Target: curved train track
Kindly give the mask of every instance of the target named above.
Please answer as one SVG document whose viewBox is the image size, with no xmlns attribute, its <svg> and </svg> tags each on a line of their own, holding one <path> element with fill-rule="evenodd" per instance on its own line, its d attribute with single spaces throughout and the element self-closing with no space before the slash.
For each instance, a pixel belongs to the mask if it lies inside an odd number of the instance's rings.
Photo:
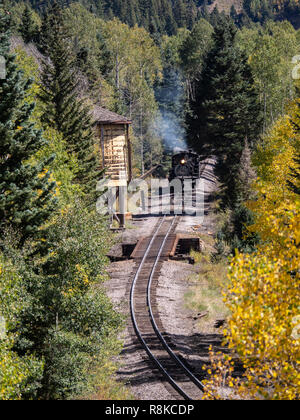
<svg viewBox="0 0 300 420">
<path fill-rule="evenodd" d="M 141 259 L 131 287 L 130 298 L 130 308 L 132 320 L 135 332 L 149 357 L 165 378 L 177 392 L 182 397 L 187 400 L 197 399 L 201 399 L 201 392 L 204 388 L 201 382 L 181 360 L 170 347 L 164 337 L 157 324 L 158 315 L 153 297 L 153 280 L 157 279 L 162 261 L 167 256 L 166 251 L 172 239 L 170 237 L 174 231 L 178 221 L 178 216 L 165 216 L 160 218 L 155 228 L 153 235 L 149 240 L 141 254 Z"/>
</svg>

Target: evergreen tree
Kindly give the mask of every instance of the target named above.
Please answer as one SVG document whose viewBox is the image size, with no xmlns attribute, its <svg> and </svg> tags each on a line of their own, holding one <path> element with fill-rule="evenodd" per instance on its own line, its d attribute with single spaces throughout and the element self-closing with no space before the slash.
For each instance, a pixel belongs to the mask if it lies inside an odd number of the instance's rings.
<svg viewBox="0 0 300 420">
<path fill-rule="evenodd" d="M 217 7 L 218 6 L 214 7 L 213 12 L 210 14 L 209 19 L 211 25 L 215 27 L 219 22 L 220 20 L 220 14 Z"/>
<path fill-rule="evenodd" d="M 171 36 L 175 34 L 177 30 L 177 26 L 173 16 L 174 15 L 170 14 L 166 16 L 165 31 L 169 36 Z"/>
<path fill-rule="evenodd" d="M 254 251 L 259 241 L 259 237 L 256 233 L 249 233 L 248 226 L 254 224 L 254 214 L 245 204 L 245 202 L 255 199 L 255 193 L 252 186 L 256 178 L 256 173 L 252 165 L 251 158 L 251 152 L 247 139 L 241 157 L 236 182 L 236 191 L 238 199 L 234 203 L 229 212 L 227 212 L 227 220 L 217 234 L 217 248 L 218 254 L 222 254 L 224 251 L 224 243 L 228 245 L 232 254 L 233 254 L 237 248 L 240 252 L 245 252 L 249 253 Z"/>
<path fill-rule="evenodd" d="M 38 29 L 34 22 L 32 17 L 32 13 L 28 5 L 27 4 L 22 15 L 22 22 L 19 28 L 19 31 L 25 43 L 29 43 L 35 40 L 37 36 L 38 30 Z"/>
<path fill-rule="evenodd" d="M 107 75 L 112 69 L 112 65 L 111 54 L 107 44 L 101 32 L 98 32 L 97 36 L 97 40 L 99 44 L 99 55 L 98 62 L 100 65 L 100 70 L 102 75 Z"/>
<path fill-rule="evenodd" d="M 251 20 L 247 13 L 243 10 L 239 19 L 240 23 L 240 26 L 243 27 L 250 27 L 252 22 L 251 21 Z"/>
<path fill-rule="evenodd" d="M 134 26 L 137 24 L 137 21 L 135 9 L 136 4 L 134 2 L 130 2 L 130 4 L 128 6 L 128 12 L 127 19 L 129 26 L 133 27 Z"/>
<path fill-rule="evenodd" d="M 97 0 L 96 5 L 98 15 L 99 15 L 102 19 L 104 15 L 104 7 L 103 0 Z"/>
<path fill-rule="evenodd" d="M 191 141 L 191 145 L 200 153 L 206 155 L 213 155 L 217 157 L 216 173 L 224 189 L 223 204 L 234 207 L 238 199 L 237 175 L 243 150 L 244 150 L 246 138 L 251 149 L 260 132 L 262 119 L 257 93 L 253 86 L 253 80 L 250 69 L 247 63 L 247 58 L 235 45 L 235 39 L 236 29 L 233 23 L 229 18 L 221 17 L 213 35 L 214 44 L 208 55 L 201 79 L 196 86 L 195 100 L 190 101 L 190 112 L 187 117 L 188 137 Z"/>
<path fill-rule="evenodd" d="M 186 10 L 186 25 L 189 30 L 191 30 L 200 17 L 200 12 L 197 7 L 194 1 L 193 0 L 189 0 L 187 1 Z"/>
<path fill-rule="evenodd" d="M 238 171 L 236 184 L 237 194 L 239 200 L 236 204 L 231 214 L 231 219 L 233 230 L 229 239 L 233 252 L 237 249 L 242 252 L 250 252 L 254 250 L 259 240 L 258 235 L 249 233 L 247 229 L 248 226 L 254 223 L 254 214 L 244 203 L 250 200 L 255 200 L 255 193 L 252 188 L 257 176 L 252 164 L 251 157 L 251 152 L 247 139 L 242 154 Z"/>
<path fill-rule="evenodd" d="M 53 127 L 62 134 L 68 145 L 68 149 L 70 154 L 74 153 L 77 157 L 80 166 L 77 175 L 77 180 L 82 186 L 84 191 L 89 195 L 95 190 L 96 179 L 99 174 L 97 170 L 97 159 L 94 149 L 94 134 L 91 117 L 90 110 L 78 96 L 78 92 L 79 82 L 76 70 L 76 61 L 70 46 L 68 34 L 65 28 L 62 10 L 55 1 L 47 11 L 43 19 L 41 37 L 41 47 L 49 59 L 44 65 L 42 77 L 42 91 L 41 98 L 44 104 L 44 112 L 42 118 L 43 122 Z"/>
<path fill-rule="evenodd" d="M 22 72 L 18 70 L 14 56 L 9 53 L 9 16 L 0 9 L 0 54 L 4 59 L 6 67 L 6 77 L 0 80 L 0 233 L 2 234 L 7 227 L 11 227 L 19 233 L 21 245 L 28 238 L 37 237 L 42 233 L 41 228 L 48 219 L 51 213 L 55 209 L 56 203 L 54 196 L 55 183 L 49 181 L 50 174 L 46 169 L 54 157 L 35 163 L 27 163 L 45 144 L 41 131 L 36 130 L 29 120 L 35 104 L 29 105 L 24 99 L 32 81 L 24 79 Z"/>
<path fill-rule="evenodd" d="M 174 17 L 179 28 L 182 28 L 187 26 L 187 14 L 186 5 L 183 0 L 175 0 L 174 5 Z"/>
<path fill-rule="evenodd" d="M 239 17 L 234 5 L 234 3 L 231 7 L 230 14 L 230 16 L 233 21 L 237 26 L 239 22 Z"/>
<path fill-rule="evenodd" d="M 208 0 L 204 0 L 203 5 L 201 8 L 201 16 L 202 18 L 208 20 L 209 22 L 209 18 L 210 14 L 209 16 L 208 5 Z"/>
</svg>

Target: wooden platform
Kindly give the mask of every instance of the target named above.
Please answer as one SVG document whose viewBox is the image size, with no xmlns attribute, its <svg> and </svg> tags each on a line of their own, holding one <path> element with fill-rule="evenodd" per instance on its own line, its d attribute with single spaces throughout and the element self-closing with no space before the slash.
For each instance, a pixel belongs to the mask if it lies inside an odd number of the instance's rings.
<svg viewBox="0 0 300 420">
<path fill-rule="evenodd" d="M 152 238 L 153 237 L 142 237 L 138 242 L 133 252 L 130 257 L 130 258 L 135 259 L 142 259 L 145 254 L 147 248 Z M 176 241 L 176 234 L 170 234 L 165 244 L 163 251 L 161 255 L 161 258 L 167 258 L 169 257 L 172 250 Z M 157 254 L 157 251 L 154 246 L 153 246 L 148 256 L 148 258 L 156 258 Z M 161 239 L 159 234 L 157 238 Z M 164 235 L 162 235 L 162 238 L 164 238 Z M 159 240 L 158 243 L 160 242 Z"/>
</svg>

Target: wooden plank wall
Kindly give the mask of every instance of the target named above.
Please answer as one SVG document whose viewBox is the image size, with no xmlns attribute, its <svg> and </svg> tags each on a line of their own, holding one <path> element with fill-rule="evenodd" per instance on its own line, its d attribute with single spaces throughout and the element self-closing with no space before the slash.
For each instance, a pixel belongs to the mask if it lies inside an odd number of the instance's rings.
<svg viewBox="0 0 300 420">
<path fill-rule="evenodd" d="M 97 131 L 100 138 L 100 160 L 105 168 L 107 168 L 106 173 L 114 182 L 120 179 L 128 179 L 129 170 L 128 165 L 128 157 L 127 134 L 126 125 L 116 124 L 100 125 Z"/>
</svg>

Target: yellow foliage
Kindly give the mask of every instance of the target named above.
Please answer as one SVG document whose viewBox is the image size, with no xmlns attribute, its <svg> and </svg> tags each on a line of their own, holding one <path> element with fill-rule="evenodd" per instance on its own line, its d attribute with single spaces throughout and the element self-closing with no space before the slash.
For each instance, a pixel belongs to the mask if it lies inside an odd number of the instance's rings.
<svg viewBox="0 0 300 420">
<path fill-rule="evenodd" d="M 299 136 L 291 122 L 288 115 L 279 121 L 265 138 L 255 157 L 259 177 L 254 187 L 258 198 L 247 205 L 255 212 L 256 222 L 249 229 L 260 234 L 262 241 L 256 252 L 252 254 L 237 253 L 231 262 L 229 270 L 229 285 L 224 294 L 226 304 L 231 314 L 225 332 L 225 342 L 231 351 L 236 354 L 243 363 L 245 371 L 242 380 L 232 378 L 232 370 L 226 361 L 216 361 L 216 356 L 212 356 L 213 376 L 206 383 L 207 389 L 206 398 L 211 398 L 212 393 L 219 398 L 224 398 L 224 389 L 227 390 L 227 398 L 282 399 L 297 399 L 300 394 L 300 337 L 299 333 L 300 297 L 299 289 L 300 259 L 300 201 L 299 196 L 290 191 L 287 184 L 299 145 Z M 295 105 L 291 111 L 293 122 L 297 119 Z M 225 379 L 220 386 L 220 380 L 225 374 Z"/>
<path fill-rule="evenodd" d="M 26 379 L 30 372 L 28 368 L 24 365 L 19 357 L 11 351 L 0 349 L 0 400 L 21 400 L 21 388 L 22 382 Z"/>
</svg>

